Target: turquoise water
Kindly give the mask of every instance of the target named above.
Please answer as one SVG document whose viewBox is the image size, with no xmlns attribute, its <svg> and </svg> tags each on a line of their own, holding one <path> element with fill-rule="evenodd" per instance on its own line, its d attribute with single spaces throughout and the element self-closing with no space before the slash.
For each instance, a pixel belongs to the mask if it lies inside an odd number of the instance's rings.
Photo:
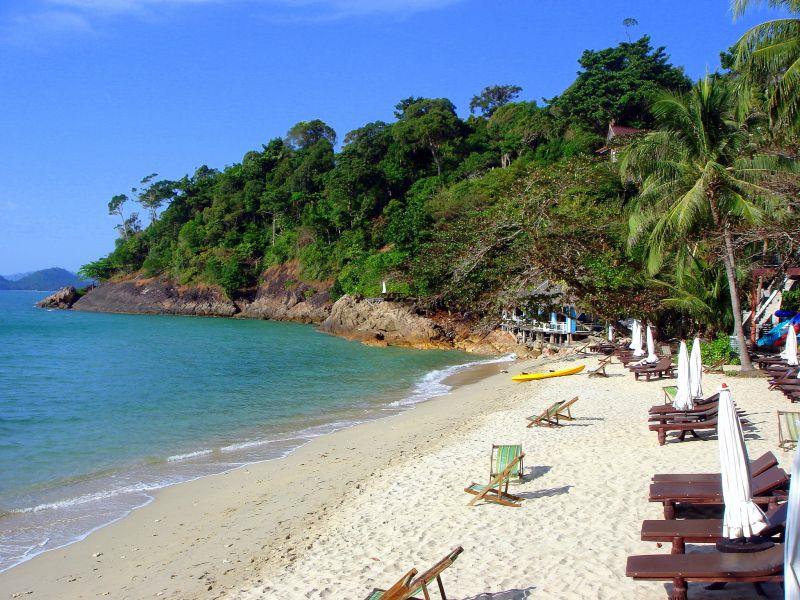
<svg viewBox="0 0 800 600">
<path fill-rule="evenodd" d="M 66 544 L 148 502 L 157 488 L 257 461 L 281 457 L 316 436 L 355 423 L 402 410 L 405 406 L 448 391 L 441 380 L 473 359 L 464 353 L 368 347 L 316 332 L 311 326 L 275 322 L 161 316 L 99 314 L 35 309 L 33 304 L 43 293 L 0 291 L 0 566 L 1 571 L 40 552 Z"/>
</svg>

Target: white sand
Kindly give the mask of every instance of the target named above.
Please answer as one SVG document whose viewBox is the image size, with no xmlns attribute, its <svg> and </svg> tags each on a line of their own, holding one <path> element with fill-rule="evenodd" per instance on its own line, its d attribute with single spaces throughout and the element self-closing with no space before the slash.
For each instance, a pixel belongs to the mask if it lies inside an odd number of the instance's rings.
<svg viewBox="0 0 800 600">
<path fill-rule="evenodd" d="M 387 587 L 413 566 L 422 571 L 457 544 L 464 546 L 465 552 L 443 576 L 449 599 L 566 598 L 666 598 L 665 586 L 656 582 L 634 582 L 623 576 L 627 554 L 670 552 L 639 540 L 641 520 L 661 517 L 660 505 L 647 503 L 648 480 L 654 472 L 718 471 L 717 446 L 714 440 L 659 443 L 646 424 L 647 407 L 662 402 L 661 383 L 633 382 L 633 376 L 616 364 L 609 379 L 590 379 L 585 375 L 514 385 L 508 375 L 494 375 L 401 415 L 320 437 L 287 458 L 165 489 L 151 505 L 73 545 L 40 556 L 0 575 L 0 596 L 42 598 L 206 598 L 281 599 L 328 598 L 361 600 L 374 586 Z M 523 443 L 527 479 L 510 490 L 526 498 L 522 509 L 485 504 L 470 508 L 464 485 L 487 481 L 491 443 Z M 752 457 L 772 449 L 787 468 L 792 456 L 777 449 L 776 409 L 790 407 L 779 392 L 768 392 L 765 379 L 728 378 L 735 399 L 754 424 L 747 441 Z M 539 412 L 554 400 L 581 396 L 572 413 L 578 420 L 560 429 L 525 428 L 525 417 Z M 734 586 L 723 592 L 708 592 L 693 584 L 690 598 L 752 598 L 751 586 Z M 713 392 L 723 378 L 709 375 L 704 382 L 707 393 Z M 765 586 L 773 597 L 781 597 L 776 586 Z M 532 363 L 519 363 L 512 370 L 518 372 Z"/>
</svg>

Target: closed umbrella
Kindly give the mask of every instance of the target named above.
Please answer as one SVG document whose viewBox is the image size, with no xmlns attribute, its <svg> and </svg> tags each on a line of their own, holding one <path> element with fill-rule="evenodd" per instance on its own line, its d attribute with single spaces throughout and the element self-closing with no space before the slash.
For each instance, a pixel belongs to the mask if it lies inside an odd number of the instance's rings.
<svg viewBox="0 0 800 600">
<path fill-rule="evenodd" d="M 695 338 L 693 344 L 691 354 L 689 360 L 689 375 L 691 394 L 692 399 L 699 399 L 703 398 L 702 381 L 702 375 L 703 371 L 702 362 L 701 347 L 699 338 Z"/>
<path fill-rule="evenodd" d="M 609 342 L 613 342 L 614 336 L 614 330 L 613 326 L 609 325 L 608 328 L 608 340 Z"/>
<path fill-rule="evenodd" d="M 655 346 L 653 338 L 651 326 L 648 325 L 646 330 L 647 346 L 647 354 L 646 363 L 654 363 L 658 361 L 658 358 L 655 353 Z"/>
<path fill-rule="evenodd" d="M 797 343 L 797 336 L 793 326 L 791 323 L 787 329 L 786 341 L 784 350 L 780 354 L 781 358 L 785 359 L 790 366 L 798 366 Z"/>
<path fill-rule="evenodd" d="M 644 351 L 642 345 L 642 331 L 640 323 L 638 321 L 634 321 L 634 328 L 632 336 L 632 342 L 631 347 L 634 351 L 633 354 L 636 358 L 644 355 Z"/>
<path fill-rule="evenodd" d="M 694 403 L 691 391 L 689 357 L 685 341 L 681 341 L 680 344 L 678 358 L 678 375 L 677 392 L 672 405 L 679 410 L 690 410 L 694 408 Z"/>
<path fill-rule="evenodd" d="M 800 485 L 790 484 L 785 535 L 784 556 L 784 587 L 786 600 L 800 600 L 800 521 Z M 800 447 L 796 452 L 792 465 L 791 474 L 791 483 L 800 481 Z"/>
<path fill-rule="evenodd" d="M 722 490 L 725 507 L 724 511 L 722 536 L 730 539 L 749 538 L 759 533 L 766 525 L 765 514 L 752 502 L 751 477 L 747 453 L 740 421 L 728 385 L 722 384 L 719 391 L 718 425 L 717 429 L 721 471 Z"/>
</svg>

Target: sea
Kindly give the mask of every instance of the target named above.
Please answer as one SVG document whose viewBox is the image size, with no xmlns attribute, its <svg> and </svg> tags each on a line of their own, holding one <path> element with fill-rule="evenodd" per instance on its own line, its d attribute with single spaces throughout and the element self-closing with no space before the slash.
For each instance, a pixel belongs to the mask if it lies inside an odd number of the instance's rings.
<svg viewBox="0 0 800 600">
<path fill-rule="evenodd" d="M 0 572 L 43 552 L 69 544 L 149 503 L 161 488 L 261 461 L 280 459 L 319 435 L 410 409 L 416 404 L 448 392 L 447 377 L 479 363 L 497 361 L 460 352 L 370 347 L 317 332 L 312 326 L 265 321 L 150 315 L 107 314 L 38 309 L 33 305 L 45 292 L 0 291 Z"/>
</svg>

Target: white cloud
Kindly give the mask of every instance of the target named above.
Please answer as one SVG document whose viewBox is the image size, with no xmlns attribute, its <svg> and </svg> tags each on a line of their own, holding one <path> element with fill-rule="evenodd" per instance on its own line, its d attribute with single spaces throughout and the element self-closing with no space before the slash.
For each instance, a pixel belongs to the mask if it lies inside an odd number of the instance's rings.
<svg viewBox="0 0 800 600">
<path fill-rule="evenodd" d="M 329 19 L 385 14 L 404 16 L 423 11 L 440 9 L 464 0 L 38 0 L 28 11 L 7 15 L 0 24 L 0 37 L 13 41 L 33 41 L 43 36 L 72 33 L 90 33 L 121 17 L 147 17 L 160 16 L 166 9 L 194 5 L 248 5 L 264 14 L 310 20 Z"/>
</svg>

